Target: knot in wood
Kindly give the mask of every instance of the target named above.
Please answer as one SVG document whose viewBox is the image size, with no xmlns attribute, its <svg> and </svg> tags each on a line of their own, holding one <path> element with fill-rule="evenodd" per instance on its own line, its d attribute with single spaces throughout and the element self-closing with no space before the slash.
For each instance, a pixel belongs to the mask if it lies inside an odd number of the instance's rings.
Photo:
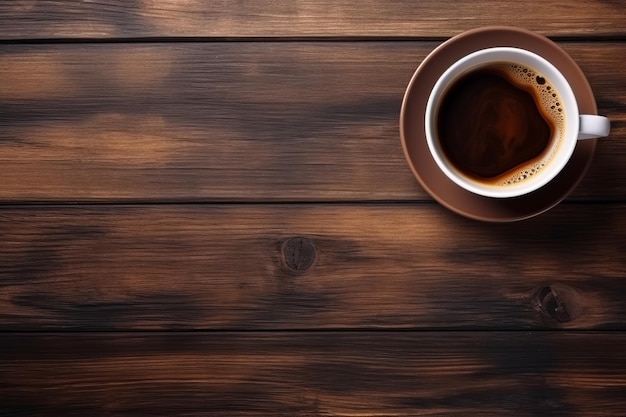
<svg viewBox="0 0 626 417">
<path fill-rule="evenodd" d="M 313 243 L 310 239 L 303 237 L 293 237 L 284 241 L 282 245 L 282 252 L 283 262 L 287 270 L 292 273 L 299 274 L 304 273 L 312 267 L 316 259 L 316 249 Z"/>
<path fill-rule="evenodd" d="M 568 307 L 564 299 L 553 285 L 542 289 L 539 295 L 539 299 L 542 310 L 552 318 L 560 322 L 568 322 L 572 320 L 572 316 L 568 310 Z"/>
</svg>

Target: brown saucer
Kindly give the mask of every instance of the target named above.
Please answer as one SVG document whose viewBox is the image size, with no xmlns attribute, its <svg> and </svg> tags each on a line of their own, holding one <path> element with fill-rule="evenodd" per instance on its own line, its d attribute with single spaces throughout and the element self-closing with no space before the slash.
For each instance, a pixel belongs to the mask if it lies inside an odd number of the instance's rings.
<svg viewBox="0 0 626 417">
<path fill-rule="evenodd" d="M 561 173 L 547 185 L 538 190 L 520 197 L 498 199 L 480 196 L 463 189 L 447 178 L 430 155 L 425 136 L 424 115 L 429 94 L 440 75 L 455 61 L 468 54 L 484 48 L 506 46 L 522 48 L 537 53 L 552 62 L 570 82 L 576 96 L 581 114 L 597 114 L 596 102 L 590 86 L 582 71 L 571 57 L 551 40 L 528 30 L 509 27 L 486 27 L 465 32 L 450 39 L 435 49 L 419 66 L 407 87 L 400 114 L 400 134 L 405 155 L 410 166 L 417 179 L 430 195 L 445 207 L 466 217 L 489 222 L 507 222 L 525 219 L 539 214 L 551 208 L 560 202 L 575 188 L 586 172 L 595 152 L 596 140 L 585 140 L 578 143 L 571 159 Z"/>
</svg>

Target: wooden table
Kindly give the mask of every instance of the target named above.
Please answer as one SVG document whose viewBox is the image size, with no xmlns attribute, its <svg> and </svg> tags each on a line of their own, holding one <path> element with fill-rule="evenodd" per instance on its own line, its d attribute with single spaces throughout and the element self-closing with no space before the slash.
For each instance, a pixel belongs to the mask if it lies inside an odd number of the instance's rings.
<svg viewBox="0 0 626 417">
<path fill-rule="evenodd" d="M 69 2 L 20 0 L 0 3 L 0 415 L 164 415 L 453 415 L 626 416 L 626 21 L 623 1 L 373 1 L 369 0 Z M 466 30 L 494 23 L 524 27 L 549 36 L 578 61 L 596 94 L 599 111 L 612 119 L 612 136 L 599 142 L 590 171 L 568 199 L 549 212 L 522 222 L 495 225 L 466 219 L 441 207 L 418 185 L 403 156 L 397 125 L 404 90 L 416 67 L 440 42 Z"/>
</svg>

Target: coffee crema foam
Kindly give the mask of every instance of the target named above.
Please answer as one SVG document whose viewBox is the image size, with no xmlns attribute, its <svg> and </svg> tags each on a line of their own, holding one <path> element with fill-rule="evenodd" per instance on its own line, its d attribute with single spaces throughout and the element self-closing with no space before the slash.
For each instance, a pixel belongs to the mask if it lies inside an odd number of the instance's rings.
<svg viewBox="0 0 626 417">
<path fill-rule="evenodd" d="M 519 184 L 529 179 L 549 164 L 556 154 L 559 147 L 563 142 L 565 135 L 565 110 L 557 91 L 543 75 L 528 67 L 513 63 L 495 63 L 484 67 L 501 73 L 516 86 L 530 93 L 543 116 L 554 130 L 551 134 L 549 146 L 537 157 L 523 163 L 521 167 L 517 167 L 512 170 L 489 181 L 492 185 L 507 186 Z"/>
</svg>

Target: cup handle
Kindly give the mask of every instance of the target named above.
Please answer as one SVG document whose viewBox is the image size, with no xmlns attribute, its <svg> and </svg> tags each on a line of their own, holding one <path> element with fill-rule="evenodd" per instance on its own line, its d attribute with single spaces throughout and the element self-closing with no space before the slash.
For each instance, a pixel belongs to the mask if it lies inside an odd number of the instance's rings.
<svg viewBox="0 0 626 417">
<path fill-rule="evenodd" d="M 608 136 L 610 131 L 610 122 L 607 117 L 596 115 L 580 115 L 580 120 L 578 140 L 585 139 L 590 139 Z"/>
</svg>

